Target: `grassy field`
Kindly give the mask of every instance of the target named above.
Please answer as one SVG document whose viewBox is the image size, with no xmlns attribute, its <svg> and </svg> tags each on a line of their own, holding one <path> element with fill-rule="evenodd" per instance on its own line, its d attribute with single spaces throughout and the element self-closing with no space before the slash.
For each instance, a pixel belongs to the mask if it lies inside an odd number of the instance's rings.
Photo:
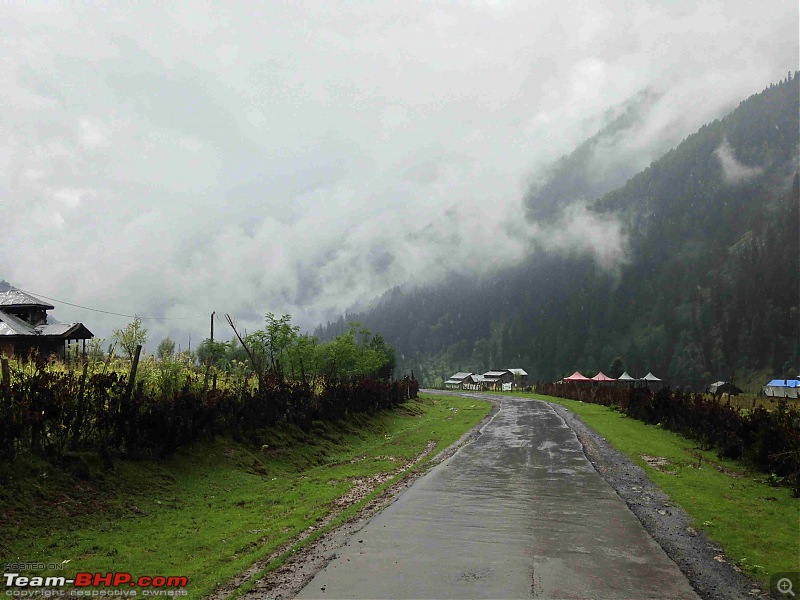
<svg viewBox="0 0 800 600">
<path fill-rule="evenodd" d="M 751 409 L 757 407 L 763 407 L 768 410 L 774 410 L 781 399 L 768 397 L 755 394 L 742 393 L 744 394 L 734 395 L 729 399 L 727 395 L 719 396 L 718 401 L 722 404 L 727 404 L 730 400 L 730 405 L 740 409 Z M 800 399 L 785 399 L 789 406 L 800 406 Z"/>
<path fill-rule="evenodd" d="M 104 470 L 93 456 L 74 456 L 72 464 L 61 468 L 28 457 L 0 467 L 0 554 L 3 562 L 67 563 L 63 572 L 47 571 L 49 575 L 71 575 L 80 571 L 127 571 L 135 575 L 188 576 L 190 597 L 199 598 L 319 523 L 333 509 L 335 501 L 353 488 L 354 480 L 397 471 L 435 442 L 431 457 L 458 439 L 463 433 L 489 413 L 490 405 L 473 399 L 422 396 L 400 408 L 370 416 L 360 414 L 336 423 L 317 422 L 310 433 L 291 428 L 269 429 L 248 440 L 237 441 L 221 438 L 184 449 L 165 462 L 119 462 L 113 471 Z M 71 471 L 84 474 L 78 480 Z"/>
<path fill-rule="evenodd" d="M 674 433 L 637 421 L 609 408 L 594 404 L 530 394 L 522 394 L 561 404 L 574 412 L 612 444 L 644 469 L 652 480 L 694 519 L 696 526 L 724 548 L 726 556 L 748 574 L 765 582 L 773 573 L 800 570 L 800 500 L 792 497 L 789 489 L 770 485 L 770 477 L 752 472 L 738 462 L 720 459 L 712 452 L 698 450 L 696 443 Z M 656 469 L 645 461 L 644 456 L 663 458 L 667 461 Z"/>
</svg>

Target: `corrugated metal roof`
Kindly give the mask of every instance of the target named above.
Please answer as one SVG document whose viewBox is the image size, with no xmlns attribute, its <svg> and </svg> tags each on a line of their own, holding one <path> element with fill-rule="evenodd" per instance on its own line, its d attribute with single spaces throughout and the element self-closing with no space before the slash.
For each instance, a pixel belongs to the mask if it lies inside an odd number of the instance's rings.
<svg viewBox="0 0 800 600">
<path fill-rule="evenodd" d="M 484 377 L 500 377 L 507 373 L 509 371 L 490 371 L 483 374 Z"/>
<path fill-rule="evenodd" d="M 37 335 L 36 330 L 27 322 L 9 313 L 0 310 L 0 335 L 6 336 L 13 335 Z"/>
<path fill-rule="evenodd" d="M 507 370 L 517 376 L 527 376 L 528 374 L 526 371 L 520 368 L 513 368 Z"/>
<path fill-rule="evenodd" d="M 79 325 L 78 323 L 66 324 L 61 323 L 57 324 L 48 324 L 40 325 L 35 328 L 37 333 L 41 335 L 53 335 L 60 336 L 68 333 Z"/>
<path fill-rule="evenodd" d="M 89 338 L 94 336 L 80 323 L 73 323 L 69 324 L 59 323 L 42 324 L 35 327 L 18 317 L 0 309 L 0 336 L 50 336 L 61 337 L 70 335 L 77 332 L 80 334 L 73 339 L 82 339 L 87 333 Z"/>
<path fill-rule="evenodd" d="M 472 373 L 466 372 L 458 372 L 450 377 L 451 380 L 462 380 L 472 375 Z"/>
<path fill-rule="evenodd" d="M 17 289 L 13 288 L 11 290 L 0 292 L 0 306 L 7 307 L 37 306 L 52 310 L 55 307 L 27 293 Z"/>
<path fill-rule="evenodd" d="M 10 336 L 17 335 L 19 334 L 6 323 L 0 320 L 0 336 Z"/>
</svg>

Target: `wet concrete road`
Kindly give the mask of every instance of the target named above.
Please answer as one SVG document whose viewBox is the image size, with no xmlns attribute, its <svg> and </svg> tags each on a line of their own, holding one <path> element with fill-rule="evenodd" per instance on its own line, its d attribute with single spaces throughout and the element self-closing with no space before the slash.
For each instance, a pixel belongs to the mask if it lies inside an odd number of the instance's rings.
<svg viewBox="0 0 800 600">
<path fill-rule="evenodd" d="M 301 598 L 697 598 L 686 578 L 647 533 L 627 507 L 588 461 L 575 434 L 546 403 L 505 397 L 499 412 L 484 428 L 479 438 L 433 469 L 352 537 L 348 545 L 338 550 L 336 557 L 300 592 Z"/>
</svg>

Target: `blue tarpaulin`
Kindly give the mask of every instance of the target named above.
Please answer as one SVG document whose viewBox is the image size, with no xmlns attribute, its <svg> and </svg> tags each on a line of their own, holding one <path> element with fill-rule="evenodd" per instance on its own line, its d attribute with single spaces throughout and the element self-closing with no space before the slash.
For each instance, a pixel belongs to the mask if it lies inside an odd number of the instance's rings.
<svg viewBox="0 0 800 600">
<path fill-rule="evenodd" d="M 763 392 L 766 396 L 773 397 L 796 398 L 800 397 L 800 380 L 794 379 L 776 379 L 771 381 L 763 387 Z"/>
<path fill-rule="evenodd" d="M 785 380 L 783 379 L 776 379 L 771 381 L 767 384 L 768 386 L 783 387 L 796 388 L 800 388 L 800 380 L 792 379 Z"/>
</svg>

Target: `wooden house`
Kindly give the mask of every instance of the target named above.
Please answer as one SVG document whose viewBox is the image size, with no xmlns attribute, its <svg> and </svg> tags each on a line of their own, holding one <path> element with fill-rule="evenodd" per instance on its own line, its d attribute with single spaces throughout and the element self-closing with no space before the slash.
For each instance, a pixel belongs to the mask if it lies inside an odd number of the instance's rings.
<svg viewBox="0 0 800 600">
<path fill-rule="evenodd" d="M 503 383 L 509 383 L 513 384 L 515 379 L 514 373 L 511 370 L 505 369 L 499 370 L 492 370 L 483 374 L 483 383 L 486 388 L 496 390 L 501 389 Z"/>
<path fill-rule="evenodd" d="M 81 344 L 84 355 L 86 350 L 86 340 L 95 336 L 81 323 L 62 324 L 54 321 L 47 313 L 53 306 L 23 291 L 13 288 L 0 291 L 0 355 L 21 357 L 26 358 L 33 352 L 46 356 L 55 355 L 61 358 L 65 357 L 67 347 L 72 344 Z"/>
<path fill-rule="evenodd" d="M 472 376 L 472 373 L 466 372 L 460 372 L 451 376 L 448 380 L 444 382 L 444 387 L 451 389 L 460 389 L 465 382 Z"/>
<path fill-rule="evenodd" d="M 511 372 L 514 376 L 514 384 L 519 387 L 526 387 L 528 384 L 528 373 L 524 369 L 518 368 L 505 369 Z"/>
</svg>

